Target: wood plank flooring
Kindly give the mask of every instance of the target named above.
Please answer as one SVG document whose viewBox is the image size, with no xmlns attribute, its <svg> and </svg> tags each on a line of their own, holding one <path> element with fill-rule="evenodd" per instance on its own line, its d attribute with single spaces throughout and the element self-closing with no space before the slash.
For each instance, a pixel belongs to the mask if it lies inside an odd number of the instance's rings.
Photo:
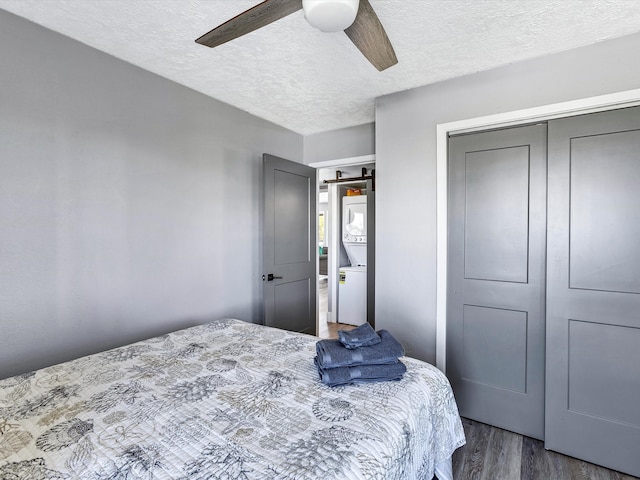
<svg viewBox="0 0 640 480">
<path fill-rule="evenodd" d="M 321 323 L 320 332 L 318 336 L 321 338 L 336 339 L 338 338 L 338 330 L 350 330 L 356 327 L 351 325 L 331 322 L 324 322 L 324 329 Z"/>
<path fill-rule="evenodd" d="M 467 444 L 456 451 L 453 456 L 453 474 L 455 480 L 637 480 L 639 479 L 554 452 L 545 450 L 543 442 L 467 419 L 463 419 Z"/>
<path fill-rule="evenodd" d="M 318 337 L 322 338 L 337 339 L 339 330 L 350 330 L 356 327 L 355 326 L 331 322 L 327 322 L 326 320 L 328 305 L 328 298 L 327 283 L 326 278 L 319 281 L 319 316 Z"/>
</svg>

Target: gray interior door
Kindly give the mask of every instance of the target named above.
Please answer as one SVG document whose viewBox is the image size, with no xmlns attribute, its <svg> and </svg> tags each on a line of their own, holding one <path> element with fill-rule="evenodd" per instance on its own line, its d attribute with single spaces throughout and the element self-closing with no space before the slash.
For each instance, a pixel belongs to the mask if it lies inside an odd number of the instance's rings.
<svg viewBox="0 0 640 480">
<path fill-rule="evenodd" d="M 553 121 L 549 123 L 549 187 L 546 395 L 546 448 L 558 451 L 640 477 L 640 109 L 632 108 Z"/>
<path fill-rule="evenodd" d="M 546 205 L 546 124 L 451 137 L 449 143 L 449 230 L 447 348 L 447 369 L 462 416 L 537 438 L 544 438 L 544 316 Z"/>
<path fill-rule="evenodd" d="M 317 275 L 316 270 L 317 260 L 316 237 L 317 228 L 316 207 L 316 170 L 308 166 L 265 154 L 263 158 L 264 185 L 263 190 L 263 275 L 264 321 L 265 325 L 316 335 L 316 289 Z"/>
</svg>

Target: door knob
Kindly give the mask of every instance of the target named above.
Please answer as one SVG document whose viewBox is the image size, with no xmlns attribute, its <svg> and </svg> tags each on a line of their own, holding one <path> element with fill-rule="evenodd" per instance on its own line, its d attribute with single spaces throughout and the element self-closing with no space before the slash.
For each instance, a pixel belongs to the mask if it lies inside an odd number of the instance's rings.
<svg viewBox="0 0 640 480">
<path fill-rule="evenodd" d="M 267 275 L 266 278 L 267 281 L 272 281 L 275 279 L 281 279 L 284 277 L 278 276 L 274 276 L 274 274 L 271 274 L 271 273 Z M 263 275 L 263 282 L 265 279 L 265 275 Z"/>
</svg>

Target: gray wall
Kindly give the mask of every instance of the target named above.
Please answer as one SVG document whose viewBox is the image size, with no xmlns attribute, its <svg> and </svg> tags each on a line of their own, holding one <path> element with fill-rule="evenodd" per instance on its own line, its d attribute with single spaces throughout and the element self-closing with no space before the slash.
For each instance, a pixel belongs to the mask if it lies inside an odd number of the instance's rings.
<svg viewBox="0 0 640 480">
<path fill-rule="evenodd" d="M 375 154 L 375 123 L 360 125 L 304 136 L 304 163 L 309 163 L 361 156 Z"/>
<path fill-rule="evenodd" d="M 633 89 L 640 88 L 640 33 L 609 41 L 403 92 L 378 99 L 376 109 L 376 137 L 377 217 L 376 239 L 377 245 L 376 278 L 376 327 L 388 329 L 403 342 L 409 354 L 430 362 L 435 362 L 436 328 L 436 124 Z"/>
<path fill-rule="evenodd" d="M 226 315 L 257 322 L 261 315 L 259 196 L 262 152 L 302 161 L 303 137 L 261 120 L 0 10 L 0 251 L 0 378 Z"/>
</svg>

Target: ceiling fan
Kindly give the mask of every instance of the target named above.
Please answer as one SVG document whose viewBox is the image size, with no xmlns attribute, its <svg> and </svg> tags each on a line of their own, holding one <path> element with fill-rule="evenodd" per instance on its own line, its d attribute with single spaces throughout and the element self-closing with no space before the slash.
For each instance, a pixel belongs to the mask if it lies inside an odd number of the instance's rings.
<svg viewBox="0 0 640 480">
<path fill-rule="evenodd" d="M 266 0 L 231 19 L 198 38 L 195 42 L 210 47 L 215 47 L 258 29 L 302 9 L 308 22 L 313 26 L 325 32 L 333 32 L 343 30 L 349 38 L 366 58 L 381 72 L 398 62 L 393 48 L 379 19 L 368 0 Z"/>
</svg>

